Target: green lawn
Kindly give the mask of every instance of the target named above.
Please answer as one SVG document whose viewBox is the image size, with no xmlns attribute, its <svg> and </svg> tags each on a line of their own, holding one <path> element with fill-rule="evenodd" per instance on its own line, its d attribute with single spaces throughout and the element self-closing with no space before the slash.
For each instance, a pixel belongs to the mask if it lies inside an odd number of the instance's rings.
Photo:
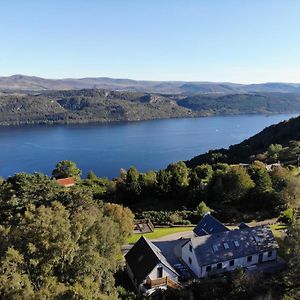
<svg viewBox="0 0 300 300">
<path fill-rule="evenodd" d="M 143 234 L 144 237 L 145 237 L 151 240 L 151 239 L 155 239 L 161 237 L 175 233 L 188 231 L 192 231 L 193 230 L 195 226 L 186 226 L 182 227 L 178 227 L 160 228 L 156 228 L 155 227 L 154 232 Z M 135 243 L 142 235 L 142 234 L 134 234 L 128 239 L 128 243 Z"/>
<path fill-rule="evenodd" d="M 271 225 L 271 230 L 272 228 L 273 233 L 276 238 L 280 238 L 283 231 L 283 230 L 287 228 L 287 225 L 279 223 L 274 223 L 276 224 Z"/>
</svg>

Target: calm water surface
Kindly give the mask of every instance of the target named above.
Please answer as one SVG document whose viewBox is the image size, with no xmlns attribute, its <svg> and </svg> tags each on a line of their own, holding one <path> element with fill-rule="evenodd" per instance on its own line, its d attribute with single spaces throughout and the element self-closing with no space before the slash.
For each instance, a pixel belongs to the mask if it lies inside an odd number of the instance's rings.
<svg viewBox="0 0 300 300">
<path fill-rule="evenodd" d="M 0 128 L 0 176 L 6 177 L 18 172 L 41 172 L 50 174 L 57 162 L 64 159 L 75 161 L 82 170 L 84 175 L 91 169 L 99 176 L 111 178 L 118 175 L 120 168 L 127 168 L 134 165 L 141 171 L 164 168 L 170 163 L 180 160 L 187 160 L 210 149 L 225 147 L 239 142 L 249 137 L 270 125 L 294 116 L 295 114 L 282 114 L 269 116 L 258 115 L 226 116 L 190 119 L 179 119 L 147 121 L 130 123 L 121 123 L 94 125 L 72 125 L 38 126 L 4 127 Z"/>
</svg>

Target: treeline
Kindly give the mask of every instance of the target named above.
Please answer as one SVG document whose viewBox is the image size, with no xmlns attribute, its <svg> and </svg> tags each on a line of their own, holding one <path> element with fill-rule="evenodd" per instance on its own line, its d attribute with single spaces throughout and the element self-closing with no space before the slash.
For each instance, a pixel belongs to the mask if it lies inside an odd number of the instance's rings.
<svg viewBox="0 0 300 300">
<path fill-rule="evenodd" d="M 193 117 L 219 115 L 250 114 L 265 114 L 295 112 L 300 111 L 300 94 L 286 93 L 249 93 L 243 94 L 239 93 L 229 94 L 201 94 L 193 96 L 174 94 L 156 94 L 148 93 L 111 91 L 100 89 L 84 89 L 82 90 L 54 91 L 33 92 L 29 93 L 22 92 L 16 93 L 1 93 L 0 98 L 0 125 L 43 124 L 58 124 L 125 121 L 132 121 L 168 118 Z"/>
<path fill-rule="evenodd" d="M 219 163 L 212 165 L 204 164 L 190 169 L 182 162 L 170 164 L 167 169 L 156 172 L 140 173 L 133 167 L 127 171 L 123 170 L 119 178 L 115 180 L 116 200 L 127 205 L 137 212 L 143 211 L 142 215 L 147 216 L 144 210 L 154 210 L 159 211 L 166 210 L 173 211 L 174 214 L 164 218 L 165 211 L 159 216 L 152 213 L 147 215 L 155 222 L 160 218 L 166 220 L 177 219 L 179 224 L 184 224 L 183 220 L 186 216 L 188 221 L 195 220 L 194 212 L 202 201 L 215 212 L 220 220 L 227 222 L 232 222 L 242 220 L 261 219 L 275 217 L 290 206 L 300 196 L 300 181 L 298 169 L 278 167 L 269 172 L 263 163 L 256 161 L 251 165 L 244 167 Z M 184 209 L 192 211 L 188 214 L 175 211 Z"/>
</svg>

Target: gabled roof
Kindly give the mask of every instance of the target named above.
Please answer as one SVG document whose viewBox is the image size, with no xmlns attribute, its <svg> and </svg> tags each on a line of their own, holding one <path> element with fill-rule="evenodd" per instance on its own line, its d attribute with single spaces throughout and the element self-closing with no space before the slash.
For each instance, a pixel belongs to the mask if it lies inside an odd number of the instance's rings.
<svg viewBox="0 0 300 300">
<path fill-rule="evenodd" d="M 62 186 L 69 187 L 75 185 L 75 181 L 73 177 L 66 177 L 68 178 L 63 178 L 57 179 L 58 184 Z"/>
<path fill-rule="evenodd" d="M 209 235 L 221 232 L 230 231 L 226 226 L 216 219 L 209 213 L 207 213 L 200 221 L 194 229 L 195 230 L 193 230 L 196 235 L 199 236 Z"/>
<path fill-rule="evenodd" d="M 278 244 L 269 226 L 259 226 L 257 227 L 251 227 L 229 231 L 225 231 L 220 233 L 209 235 L 195 237 L 190 240 L 192 244 L 199 266 L 207 265 L 237 258 L 243 257 L 268 251 L 278 248 Z"/>
<path fill-rule="evenodd" d="M 142 236 L 137 242 L 125 256 L 126 261 L 134 275 L 135 279 L 136 279 L 138 284 L 142 282 L 154 268 L 160 262 L 177 275 L 178 275 L 174 268 L 170 264 L 161 252 L 159 248 L 154 245 L 151 241 Z"/>
<path fill-rule="evenodd" d="M 240 223 L 238 227 L 240 228 L 238 229 L 242 229 L 249 228 L 249 226 L 245 223 L 243 222 L 241 223 Z"/>
</svg>

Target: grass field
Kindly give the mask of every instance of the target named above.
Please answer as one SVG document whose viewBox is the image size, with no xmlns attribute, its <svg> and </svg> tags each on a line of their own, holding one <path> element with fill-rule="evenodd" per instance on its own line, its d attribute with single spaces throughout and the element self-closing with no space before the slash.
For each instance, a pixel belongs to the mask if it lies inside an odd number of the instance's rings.
<svg viewBox="0 0 300 300">
<path fill-rule="evenodd" d="M 278 223 L 271 225 L 271 228 L 275 237 L 280 238 L 281 236 L 281 235 L 286 228 L 287 230 L 287 225 Z"/>
<path fill-rule="evenodd" d="M 193 230 L 195 226 L 185 226 L 183 227 L 179 227 L 159 228 L 155 228 L 153 232 L 144 234 L 143 235 L 145 237 L 151 240 L 152 239 L 160 238 L 161 237 L 175 233 L 182 232 L 191 231 Z M 133 234 L 128 240 L 128 242 L 129 244 L 137 242 L 137 241 L 142 235 L 142 234 Z"/>
</svg>

